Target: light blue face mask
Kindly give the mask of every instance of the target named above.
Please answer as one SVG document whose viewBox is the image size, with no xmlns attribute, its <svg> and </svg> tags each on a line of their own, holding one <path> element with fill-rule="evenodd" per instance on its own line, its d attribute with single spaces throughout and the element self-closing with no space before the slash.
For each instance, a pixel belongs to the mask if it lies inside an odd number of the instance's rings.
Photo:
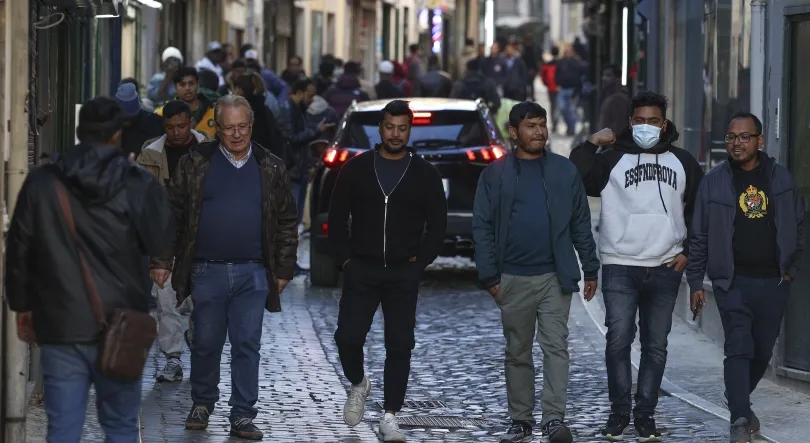
<svg viewBox="0 0 810 443">
<path fill-rule="evenodd" d="M 634 142 L 641 148 L 647 151 L 657 145 L 660 140 L 660 136 L 662 128 L 646 124 L 631 125 Z"/>
</svg>

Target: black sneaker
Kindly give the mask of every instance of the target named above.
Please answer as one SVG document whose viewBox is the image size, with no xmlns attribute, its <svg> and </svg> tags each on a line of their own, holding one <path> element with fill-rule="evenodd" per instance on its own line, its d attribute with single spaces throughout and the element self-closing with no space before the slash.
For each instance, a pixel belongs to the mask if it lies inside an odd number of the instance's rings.
<svg viewBox="0 0 810 443">
<path fill-rule="evenodd" d="M 630 419 L 629 415 L 616 413 L 611 413 L 606 424 L 601 433 L 603 437 L 609 441 L 624 441 L 624 432 L 630 423 Z"/>
<path fill-rule="evenodd" d="M 185 424 L 185 428 L 189 430 L 204 430 L 208 427 L 210 414 L 208 407 L 201 405 L 195 405 L 187 417 Z"/>
<path fill-rule="evenodd" d="M 658 442 L 662 442 L 662 435 L 657 429 L 655 419 L 651 416 L 639 416 L 634 418 L 634 426 L 639 439 L 640 443 Z"/>
<path fill-rule="evenodd" d="M 751 411 L 751 418 L 749 422 L 749 433 L 753 434 L 759 432 L 761 427 L 760 421 L 752 409 Z M 723 396 L 723 406 L 727 409 L 729 409 L 728 394 L 725 390 Z M 749 407 L 753 407 L 753 402 L 749 402 Z"/>
<path fill-rule="evenodd" d="M 231 425 L 230 431 L 230 435 L 236 437 L 248 440 L 262 440 L 263 436 L 263 432 L 258 429 L 253 422 L 252 418 L 245 417 L 234 420 Z"/>
<path fill-rule="evenodd" d="M 568 427 L 560 420 L 554 419 L 543 425 L 542 429 L 544 434 L 550 443 L 572 443 L 573 439 L 572 435 Z"/>
<path fill-rule="evenodd" d="M 531 442 L 532 438 L 532 426 L 530 423 L 518 421 L 514 421 L 504 436 L 500 439 L 500 443 L 512 443 Z"/>
<path fill-rule="evenodd" d="M 749 425 L 748 421 L 743 417 L 739 417 L 730 427 L 730 443 L 746 443 L 751 441 L 749 430 Z"/>
</svg>

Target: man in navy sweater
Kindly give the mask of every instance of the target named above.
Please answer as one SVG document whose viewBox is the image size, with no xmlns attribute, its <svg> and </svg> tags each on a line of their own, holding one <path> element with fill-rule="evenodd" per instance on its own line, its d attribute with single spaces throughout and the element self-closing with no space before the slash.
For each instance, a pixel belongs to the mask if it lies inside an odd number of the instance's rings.
<svg viewBox="0 0 810 443">
<path fill-rule="evenodd" d="M 257 414 L 259 355 L 264 314 L 262 307 L 272 312 L 281 311 L 280 294 L 293 276 L 297 246 L 297 215 L 288 177 L 282 160 L 274 156 L 265 148 L 250 142 L 254 114 L 245 98 L 230 95 L 218 100 L 215 109 L 217 141 L 202 144 L 180 159 L 168 190 L 178 229 L 173 257 L 162 257 L 152 262 L 157 285 L 164 285 L 173 264 L 172 283 L 180 303 L 191 294 L 194 307 L 192 318 L 195 325 L 191 350 L 191 394 L 193 405 L 185 424 L 187 429 L 202 430 L 207 428 L 210 414 L 219 398 L 220 362 L 226 334 L 231 342 L 231 436 L 260 441 L 264 434 L 252 423 Z"/>
</svg>

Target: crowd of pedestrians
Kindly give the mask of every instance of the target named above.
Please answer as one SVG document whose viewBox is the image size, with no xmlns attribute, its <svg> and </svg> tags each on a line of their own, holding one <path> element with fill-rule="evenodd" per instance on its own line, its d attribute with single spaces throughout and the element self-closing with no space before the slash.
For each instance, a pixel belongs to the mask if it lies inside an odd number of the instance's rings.
<svg viewBox="0 0 810 443">
<path fill-rule="evenodd" d="M 157 308 L 157 341 L 166 363 L 156 376 L 160 382 L 180 382 L 186 374 L 180 356 L 189 347 L 191 395 L 185 429 L 205 430 L 219 400 L 220 370 L 225 340 L 229 339 L 232 393 L 228 401 L 231 436 L 257 441 L 265 436 L 256 424 L 264 311 L 281 312 L 281 295 L 298 270 L 297 249 L 313 160 L 335 135 L 336 126 L 352 102 L 375 98 L 390 100 L 380 113 L 378 145 L 342 165 L 332 196 L 327 233 L 345 277 L 334 341 L 349 388 L 342 418 L 349 427 L 361 423 L 373 384 L 364 368 L 364 344 L 378 306 L 384 313 L 386 354 L 379 435 L 383 441 L 406 442 L 397 418 L 405 400 L 414 346 L 419 285 L 423 272 L 441 252 L 447 228 L 447 203 L 440 173 L 409 144 L 413 115 L 407 97 L 483 98 L 494 112 L 507 100 L 519 102 L 509 108 L 507 131 L 516 148 L 482 171 L 474 199 L 472 223 L 479 279 L 500 310 L 505 339 L 505 377 L 510 425 L 500 442 L 530 442 L 535 426 L 535 370 L 531 352 L 535 336 L 544 354 L 540 432 L 551 442 L 568 443 L 574 439 L 565 419 L 569 378 L 568 319 L 574 292 L 591 302 L 601 277 L 607 328 L 605 355 L 611 413 L 600 432 L 606 440 L 621 440 L 631 424 L 642 443 L 662 440 L 655 418 L 675 304 L 684 272 L 691 290 L 691 311 L 697 316 L 705 306 L 704 275 L 711 281 L 725 333 L 725 383 L 732 443 L 746 442 L 761 427 L 749 400 L 769 363 L 804 245 L 803 208 L 792 174 L 763 152 L 763 126 L 757 116 L 743 112 L 732 117 L 725 140 L 729 158 L 706 175 L 689 152 L 676 146 L 680 133 L 667 115 L 668 98 L 650 91 L 631 96 L 621 85 L 619 68 L 608 64 L 603 71 L 600 128 L 566 158 L 545 150 L 559 115 L 572 135 L 579 119 L 578 100 L 590 93 L 580 44 L 564 48 L 563 58 L 538 62 L 530 39 L 495 43 L 486 57 L 468 40 L 464 53 L 446 72 L 435 54 L 424 58 L 415 44 L 404 62 L 381 61 L 376 85 L 366 81 L 360 64 L 324 55 L 316 76 L 306 76 L 299 56 L 292 57 L 280 76 L 259 64 L 257 50 L 246 44 L 231 58 L 231 45 L 210 42 L 205 57 L 188 67 L 178 48 L 167 48 L 143 99 L 133 81 L 123 81 L 113 98 L 98 97 L 84 103 L 78 115 L 78 144 L 30 172 L 21 191 L 8 234 L 6 281 L 9 306 L 16 312 L 20 338 L 41 345 L 49 442 L 79 442 L 90 385 L 95 385 L 100 422 L 110 443 L 137 441 L 141 384 L 114 371 L 110 349 L 145 353 L 152 341 L 113 321 L 130 313 L 147 313 L 150 292 Z M 534 77 L 541 76 L 553 105 L 549 111 L 532 101 Z M 630 352 L 638 330 L 642 349 L 634 398 Z M 598 241 L 594 238 L 588 195 L 602 199 Z M 91 294 L 100 293 L 101 307 L 95 310 Z"/>
</svg>

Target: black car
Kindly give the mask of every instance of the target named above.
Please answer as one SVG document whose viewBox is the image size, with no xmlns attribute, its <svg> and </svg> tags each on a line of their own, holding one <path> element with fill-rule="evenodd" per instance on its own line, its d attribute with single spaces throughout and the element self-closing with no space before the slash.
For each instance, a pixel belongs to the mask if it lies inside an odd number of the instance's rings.
<svg viewBox="0 0 810 443">
<path fill-rule="evenodd" d="M 488 107 L 482 101 L 430 98 L 417 98 L 409 101 L 414 116 L 409 145 L 417 148 L 417 152 L 437 167 L 442 176 L 448 207 L 448 226 L 443 255 L 472 257 L 473 245 L 471 229 L 473 203 L 479 174 L 491 162 L 505 155 L 510 146 L 502 135 Z M 382 118 L 380 111 L 390 100 L 377 100 L 354 104 L 347 112 L 332 143 L 322 156 L 322 165 L 314 178 L 311 197 L 310 274 L 311 284 L 331 287 L 338 283 L 340 265 L 335 262 L 328 239 L 328 213 L 331 195 L 340 167 L 351 157 L 374 147 L 380 140 L 378 126 Z"/>
</svg>

